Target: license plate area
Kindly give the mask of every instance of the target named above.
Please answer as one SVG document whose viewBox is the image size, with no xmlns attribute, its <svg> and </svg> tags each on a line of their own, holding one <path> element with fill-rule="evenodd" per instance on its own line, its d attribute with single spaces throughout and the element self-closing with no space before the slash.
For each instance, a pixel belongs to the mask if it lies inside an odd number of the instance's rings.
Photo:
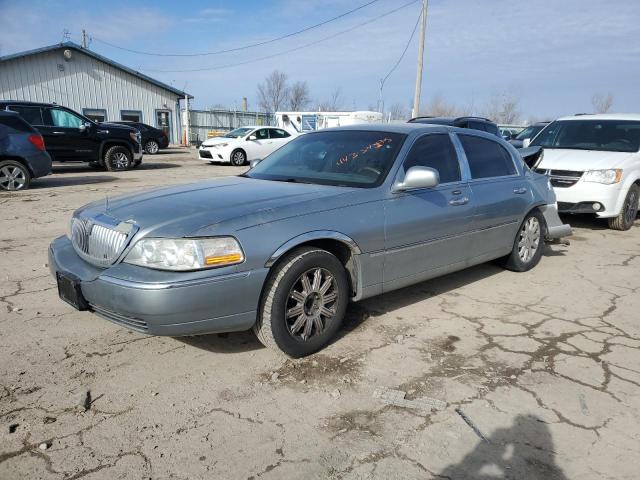
<svg viewBox="0 0 640 480">
<path fill-rule="evenodd" d="M 78 310 L 87 310 L 89 306 L 85 298 L 83 297 L 79 279 L 73 277 L 59 272 L 56 274 L 59 297 L 64 301 Z"/>
</svg>

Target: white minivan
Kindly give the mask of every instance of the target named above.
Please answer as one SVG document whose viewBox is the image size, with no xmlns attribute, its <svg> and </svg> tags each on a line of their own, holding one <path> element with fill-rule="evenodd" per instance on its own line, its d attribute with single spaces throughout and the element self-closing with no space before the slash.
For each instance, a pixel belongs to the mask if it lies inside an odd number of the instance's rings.
<svg viewBox="0 0 640 480">
<path fill-rule="evenodd" d="M 589 213 L 608 219 L 609 227 L 618 230 L 629 230 L 638 215 L 640 192 L 640 114 L 599 114 L 595 115 L 579 115 L 560 118 L 546 126 L 531 142 L 530 147 L 541 146 L 544 150 L 543 157 L 535 169 L 538 173 L 547 174 L 555 191 L 560 212 L 571 213 Z"/>
</svg>

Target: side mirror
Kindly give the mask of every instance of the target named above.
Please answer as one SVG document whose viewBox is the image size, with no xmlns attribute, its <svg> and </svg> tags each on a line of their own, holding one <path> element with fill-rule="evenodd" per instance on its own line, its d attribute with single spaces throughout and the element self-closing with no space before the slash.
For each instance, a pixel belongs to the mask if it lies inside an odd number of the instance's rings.
<svg viewBox="0 0 640 480">
<path fill-rule="evenodd" d="M 261 159 L 255 159 L 251 161 L 250 162 L 250 168 L 253 168 L 261 162 Z"/>
<path fill-rule="evenodd" d="M 251 135 L 246 139 L 249 141 L 253 141 L 257 140 L 257 136 L 255 135 Z"/>
<path fill-rule="evenodd" d="M 84 132 L 91 127 L 91 124 L 88 122 L 83 122 L 78 128 L 80 132 Z"/>
<path fill-rule="evenodd" d="M 394 191 L 405 191 L 414 189 L 431 188 L 435 187 L 440 183 L 438 171 L 432 168 L 419 166 L 413 166 L 405 174 L 404 180 L 394 186 Z"/>
<path fill-rule="evenodd" d="M 525 138 L 524 140 L 523 138 L 523 143 L 522 148 L 526 148 L 529 147 L 530 143 L 531 143 L 531 139 L 529 138 Z"/>
</svg>

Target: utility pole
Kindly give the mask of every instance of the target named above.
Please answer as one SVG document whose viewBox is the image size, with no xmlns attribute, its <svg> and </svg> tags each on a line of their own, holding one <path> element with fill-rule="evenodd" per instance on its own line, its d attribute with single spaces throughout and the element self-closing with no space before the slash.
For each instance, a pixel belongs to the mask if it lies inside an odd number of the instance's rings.
<svg viewBox="0 0 640 480">
<path fill-rule="evenodd" d="M 87 37 L 85 29 L 83 29 L 82 32 L 82 48 L 86 49 L 87 47 Z"/>
<path fill-rule="evenodd" d="M 426 29 L 426 25 L 428 5 L 428 0 L 423 0 L 421 19 L 421 23 L 418 54 L 417 70 L 414 99 L 412 113 L 413 118 L 419 115 L 422 80 L 423 67 L 424 47 Z"/>
<path fill-rule="evenodd" d="M 186 134 L 186 146 L 190 148 L 190 124 L 189 105 L 189 101 L 188 94 L 185 93 L 185 112 Z"/>
</svg>

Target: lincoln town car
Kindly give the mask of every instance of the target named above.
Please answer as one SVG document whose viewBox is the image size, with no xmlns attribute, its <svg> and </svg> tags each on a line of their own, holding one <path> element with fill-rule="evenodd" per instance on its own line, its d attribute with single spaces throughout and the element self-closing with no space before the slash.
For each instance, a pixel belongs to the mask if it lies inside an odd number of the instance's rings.
<svg viewBox="0 0 640 480">
<path fill-rule="evenodd" d="M 73 212 L 68 235 L 53 240 L 49 252 L 49 266 L 56 280 L 60 297 L 78 310 L 86 310 L 122 326 L 145 334 L 182 336 L 253 329 L 262 343 L 299 358 L 324 348 L 340 329 L 348 304 L 495 259 L 509 271 L 526 272 L 540 262 L 545 241 L 569 235 L 572 230 L 558 218 L 555 196 L 548 177 L 529 170 L 515 148 L 499 137 L 481 131 L 438 125 L 417 124 L 385 125 L 380 124 L 320 130 L 297 137 L 263 159 L 244 174 L 184 185 L 172 186 L 92 203 Z"/>
</svg>

